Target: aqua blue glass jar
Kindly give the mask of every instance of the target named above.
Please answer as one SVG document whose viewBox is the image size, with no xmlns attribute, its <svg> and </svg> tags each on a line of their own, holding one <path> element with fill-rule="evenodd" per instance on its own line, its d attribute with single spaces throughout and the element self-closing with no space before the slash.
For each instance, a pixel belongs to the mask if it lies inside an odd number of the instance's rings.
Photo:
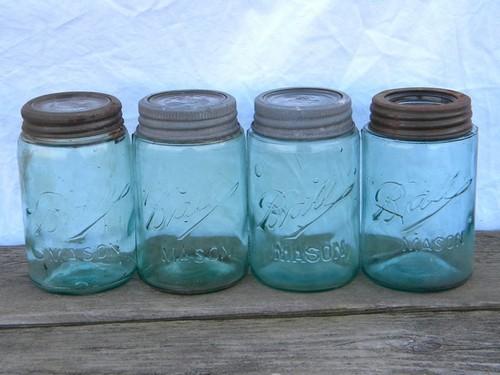
<svg viewBox="0 0 500 375">
<path fill-rule="evenodd" d="M 290 88 L 265 92 L 255 99 L 255 118 L 248 136 L 249 167 L 250 261 L 253 272 L 259 280 L 272 287 L 286 290 L 307 292 L 325 290 L 339 287 L 350 281 L 358 272 L 359 207 L 359 135 L 352 120 L 351 100 L 345 93 L 321 88 Z"/>
<path fill-rule="evenodd" d="M 456 91 L 430 88 L 391 89 L 380 93 L 373 98 L 371 109 L 371 121 L 362 131 L 363 164 L 362 265 L 365 273 L 379 284 L 396 289 L 419 292 L 438 291 L 455 287 L 465 282 L 472 273 L 474 246 L 474 220 L 477 142 L 477 129 L 471 123 L 471 103 L 469 97 Z"/>
<path fill-rule="evenodd" d="M 248 271 L 247 246 L 248 241 L 245 168 L 246 156 L 244 135 L 238 123 L 235 98 L 225 93 L 205 90 L 188 90 L 163 92 L 146 97 L 139 102 L 139 125 L 134 136 L 138 218 L 138 268 L 141 278 L 149 284 L 169 292 L 187 294 L 211 292 L 229 287 L 242 278 Z"/>
<path fill-rule="evenodd" d="M 134 196 L 131 175 L 131 150 L 129 138 L 123 123 L 120 102 L 114 96 L 89 92 L 67 92 L 42 96 L 29 101 L 22 107 L 23 125 L 18 144 L 18 157 L 23 203 L 27 260 L 31 279 L 40 287 L 51 292 L 70 294 L 87 294 L 101 291 L 115 287 L 127 281 L 135 270 Z"/>
</svg>

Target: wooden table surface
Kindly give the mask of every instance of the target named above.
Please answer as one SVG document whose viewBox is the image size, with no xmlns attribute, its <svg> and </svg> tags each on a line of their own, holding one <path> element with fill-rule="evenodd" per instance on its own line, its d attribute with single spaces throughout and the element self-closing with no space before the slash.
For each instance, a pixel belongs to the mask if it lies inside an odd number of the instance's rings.
<svg viewBox="0 0 500 375">
<path fill-rule="evenodd" d="M 163 293 L 144 284 L 136 277 L 120 288 L 96 295 L 78 297 L 53 295 L 37 289 L 28 278 L 23 247 L 0 248 L 0 374 L 187 374 L 191 375 L 244 374 L 485 374 L 500 373 L 500 232 L 478 232 L 475 271 L 471 279 L 464 285 L 451 291 L 427 294 L 416 294 L 394 291 L 377 286 L 361 274 L 349 285 L 334 291 L 309 294 L 291 293 L 273 290 L 260 284 L 250 275 L 234 287 L 221 292 L 194 296 L 180 296 Z"/>
</svg>

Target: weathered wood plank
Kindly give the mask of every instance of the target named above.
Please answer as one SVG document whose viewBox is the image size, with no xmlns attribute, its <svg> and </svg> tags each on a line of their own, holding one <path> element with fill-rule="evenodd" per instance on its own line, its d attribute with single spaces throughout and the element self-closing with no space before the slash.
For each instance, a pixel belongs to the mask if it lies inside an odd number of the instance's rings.
<svg viewBox="0 0 500 375">
<path fill-rule="evenodd" d="M 480 312 L 375 314 L 325 317 L 154 322 L 142 323 L 123 323 L 83 326 L 23 328 L 0 330 L 0 374 L 97 374 L 108 373 L 131 374 L 321 374 L 329 373 L 342 374 L 487 374 L 500 373 L 500 313 Z"/>
<path fill-rule="evenodd" d="M 108 322 L 198 319 L 287 316 L 310 316 L 355 314 L 392 311 L 495 310 L 500 310 L 500 232 L 483 232 L 478 235 L 475 273 L 465 285 L 447 292 L 428 294 L 414 294 L 394 291 L 377 286 L 360 274 L 351 284 L 334 291 L 310 294 L 286 293 L 263 286 L 250 276 L 234 287 L 218 293 L 194 296 L 180 296 L 163 293 L 146 285 L 136 278 L 122 287 L 102 294 L 80 297 L 52 295 L 37 289 L 28 278 L 22 248 L 0 250 L 0 327 L 34 326 L 39 325 L 81 324 L 99 322 Z"/>
</svg>

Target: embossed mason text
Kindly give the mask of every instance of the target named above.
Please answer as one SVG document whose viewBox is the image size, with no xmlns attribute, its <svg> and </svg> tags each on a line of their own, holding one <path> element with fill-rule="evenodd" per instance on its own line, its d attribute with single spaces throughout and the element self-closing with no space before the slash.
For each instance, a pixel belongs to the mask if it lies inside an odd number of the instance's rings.
<svg viewBox="0 0 500 375">
<path fill-rule="evenodd" d="M 286 244 L 279 242 L 275 243 L 272 254 L 272 261 L 277 262 L 311 264 L 322 262 L 326 263 L 331 262 L 335 263 L 345 259 L 350 256 L 349 248 L 343 239 L 339 242 L 332 242 L 328 244 L 300 247 L 292 243 Z"/>
<path fill-rule="evenodd" d="M 39 250 L 41 249 L 32 248 L 33 255 L 37 258 L 56 263 L 60 263 L 68 261 L 101 261 L 113 258 L 120 255 L 120 250 L 118 245 L 111 244 L 107 245 L 101 244 L 94 249 L 90 247 L 76 248 L 56 248 L 50 247 Z"/>
<path fill-rule="evenodd" d="M 432 238 L 421 238 L 417 236 L 412 238 L 404 236 L 401 240 L 401 246 L 400 251 L 405 252 L 425 251 L 430 252 L 434 252 L 439 253 L 445 251 L 450 251 L 462 247 L 464 243 L 464 231 L 458 233 L 449 235 L 439 236 Z"/>
<path fill-rule="evenodd" d="M 161 260 L 163 263 L 180 262 L 191 262 L 199 264 L 203 263 L 206 261 L 218 261 L 222 262 L 227 261 L 231 258 L 231 251 L 226 249 L 224 246 L 216 247 L 218 246 L 213 246 L 205 248 L 187 248 L 183 246 L 177 247 L 167 247 L 163 246 L 161 249 Z"/>
</svg>

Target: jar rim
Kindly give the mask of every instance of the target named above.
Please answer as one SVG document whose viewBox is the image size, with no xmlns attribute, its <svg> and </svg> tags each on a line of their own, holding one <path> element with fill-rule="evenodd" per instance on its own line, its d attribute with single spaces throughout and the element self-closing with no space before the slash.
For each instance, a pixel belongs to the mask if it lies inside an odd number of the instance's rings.
<svg viewBox="0 0 500 375">
<path fill-rule="evenodd" d="M 416 87 L 414 88 L 404 88 L 385 90 L 375 95 L 372 100 L 369 128 L 374 132 L 392 138 L 407 140 L 436 140 L 457 138 L 470 132 L 472 128 L 472 114 L 470 97 L 458 91 L 438 88 Z"/>
<path fill-rule="evenodd" d="M 334 138 L 349 132 L 355 127 L 352 117 L 351 98 L 342 91 L 318 87 L 291 87 L 271 90 L 262 93 L 255 98 L 255 109 L 254 120 L 251 126 L 254 131 L 263 136 L 283 140 L 292 140 L 299 141 Z"/>
<path fill-rule="evenodd" d="M 95 92 L 76 91 L 47 94 L 32 99 L 23 105 L 21 112 L 23 118 L 22 129 L 22 135 L 32 143 L 51 144 L 81 144 L 102 142 L 112 139 L 121 139 L 126 131 L 122 114 L 122 107 L 120 101 L 112 95 Z"/>
<path fill-rule="evenodd" d="M 229 94 L 220 91 L 200 89 L 188 89 L 165 91 L 151 94 L 141 99 L 138 105 L 139 113 L 138 125 L 135 133 L 141 137 L 158 143 L 191 144 L 199 144 L 221 142 L 237 136 L 241 130 L 237 118 L 237 110 L 235 98 Z"/>
</svg>

